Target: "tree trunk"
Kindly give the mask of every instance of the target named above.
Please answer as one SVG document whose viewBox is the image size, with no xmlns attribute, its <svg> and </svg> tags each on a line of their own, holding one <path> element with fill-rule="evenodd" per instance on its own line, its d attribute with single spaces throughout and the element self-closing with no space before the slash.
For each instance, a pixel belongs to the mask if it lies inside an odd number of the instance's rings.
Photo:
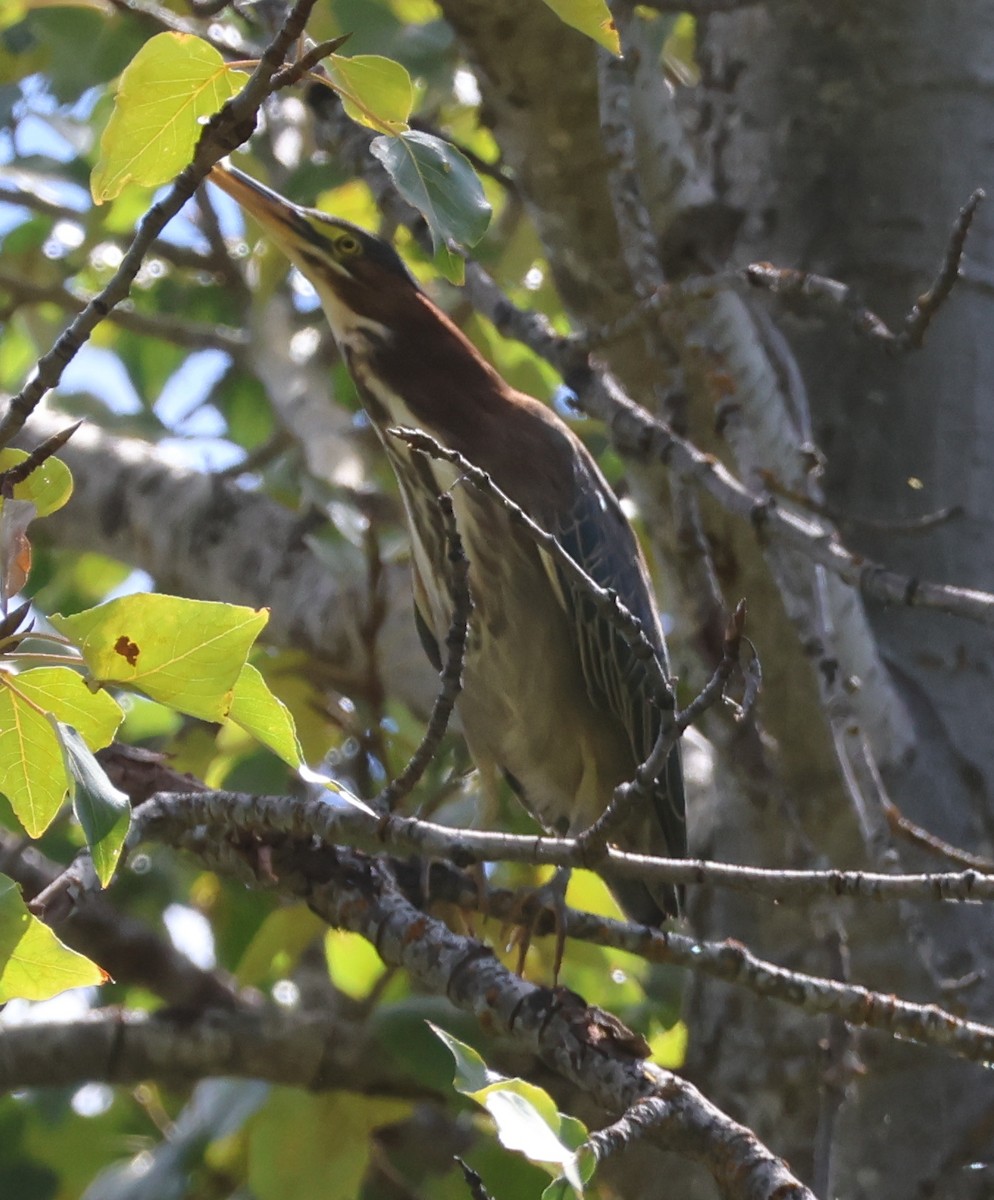
<svg viewBox="0 0 994 1200">
<path fill-rule="evenodd" d="M 706 88 L 691 98 L 727 202 L 744 214 L 736 262 L 761 258 L 838 278 L 855 287 L 893 329 L 932 280 L 944 253 L 953 217 L 975 187 L 989 184 L 988 144 L 994 104 L 987 89 L 994 14 L 980 3 L 785 3 L 701 21 L 699 50 Z M 776 314 L 799 358 L 808 388 L 816 438 L 827 457 L 826 489 L 848 544 L 910 576 L 988 589 L 994 577 L 994 480 L 988 452 L 994 421 L 988 397 L 994 342 L 984 331 L 992 318 L 989 280 L 978 265 L 989 257 L 991 220 L 982 209 L 969 238 L 966 276 L 935 321 L 922 352 L 896 358 L 849 330 L 842 315 Z M 909 818 L 968 850 L 989 854 L 994 763 L 991 754 L 991 633 L 961 620 L 900 608 L 875 607 L 869 613 L 880 647 L 914 723 L 915 743 L 902 760 L 885 764 L 889 794 Z M 989 1168 L 966 1170 L 968 1162 L 990 1158 L 991 1138 L 980 1133 L 994 1096 L 990 1074 L 875 1038 L 862 1047 L 870 1073 L 851 1081 L 840 1116 L 832 1195 L 875 1198 L 974 1195 L 990 1182 Z M 885 937 L 864 911 L 849 913 L 855 979 L 925 999 L 952 1000 L 978 1018 L 990 1015 L 992 1000 L 990 921 L 969 908 L 920 909 L 910 932 L 918 938 L 916 954 L 906 937 Z M 902 532 L 900 524 L 952 505 L 962 506 L 962 515 L 919 532 Z M 908 865 L 942 866 L 900 850 Z"/>
</svg>

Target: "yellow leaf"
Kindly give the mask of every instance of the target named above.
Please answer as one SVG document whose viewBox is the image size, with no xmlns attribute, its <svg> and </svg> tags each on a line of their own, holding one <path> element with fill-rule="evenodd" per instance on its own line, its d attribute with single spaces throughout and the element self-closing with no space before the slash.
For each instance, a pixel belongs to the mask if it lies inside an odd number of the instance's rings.
<svg viewBox="0 0 994 1200">
<path fill-rule="evenodd" d="M 149 593 L 122 597 L 69 617 L 56 614 L 51 617 L 52 625 L 79 646 L 86 665 L 98 681 L 123 684 L 185 713 L 211 721 L 220 721 L 228 716 L 249 649 L 268 619 L 268 611 Z"/>
<path fill-rule="evenodd" d="M 236 682 L 233 699 L 228 718 L 270 749 L 293 768 L 300 766 L 303 760 L 300 745 L 297 739 L 293 718 L 288 709 L 270 690 L 261 673 L 251 664 L 246 663 Z"/>
<path fill-rule="evenodd" d="M 238 92 L 248 76 L 230 68 L 212 46 L 191 34 L 161 33 L 147 42 L 120 76 L 114 110 L 101 140 L 100 155 L 91 177 L 91 192 L 97 204 L 116 198 L 129 182 L 155 187 L 174 177 L 190 162 L 204 122 Z"/>
<path fill-rule="evenodd" d="M 92 750 L 102 749 L 111 743 L 124 715 L 123 710 L 112 697 L 103 691 L 93 692 L 81 675 L 67 666 L 37 667 L 16 676 L 16 690 L 61 722 L 73 726 L 85 740 Z"/>
<path fill-rule="evenodd" d="M 87 958 L 65 946 L 48 927 L 29 913 L 14 882 L 0 875 L 0 1003 L 16 998 L 38 1001 L 48 999 L 70 988 L 100 984 L 107 979 L 105 972 Z"/>
<path fill-rule="evenodd" d="M 44 517 L 59 509 L 68 501 L 73 489 L 73 482 L 70 470 L 62 461 L 50 456 L 25 479 L 13 486 L 12 494 L 15 499 L 31 501 L 35 505 L 37 517 Z M 18 465 L 28 457 L 27 452 L 14 448 L 0 449 L 0 471 L 8 470 Z"/>
<path fill-rule="evenodd" d="M 605 0 L 545 0 L 546 4 L 558 15 L 563 22 L 588 36 L 615 55 L 620 55 L 620 40 Z"/>
<path fill-rule="evenodd" d="M 49 719 L 32 700 L 18 691 L 17 678 L 4 673 L 0 677 L 0 753 L 0 785 L 17 817 L 31 837 L 38 837 L 45 830 L 59 810 L 66 796 L 69 783 L 58 739 Z"/>
<path fill-rule="evenodd" d="M 413 103 L 413 85 L 407 70 L 400 64 L 390 59 L 375 55 L 357 55 L 351 57 L 332 55 L 330 73 L 335 89 L 341 96 L 346 113 L 357 122 L 388 134 L 396 134 L 408 129 L 407 122 Z"/>
<path fill-rule="evenodd" d="M 670 1069 L 679 1069 L 685 1064 L 689 1034 L 687 1025 L 683 1021 L 678 1021 L 668 1029 L 654 1029 L 649 1038 L 652 1060 L 660 1066 Z"/>
</svg>

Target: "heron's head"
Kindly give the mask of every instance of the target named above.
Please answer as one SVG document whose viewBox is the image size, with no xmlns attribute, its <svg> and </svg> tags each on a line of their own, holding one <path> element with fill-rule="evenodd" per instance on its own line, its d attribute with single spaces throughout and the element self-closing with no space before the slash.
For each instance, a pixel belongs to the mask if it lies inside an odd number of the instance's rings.
<svg viewBox="0 0 994 1200">
<path fill-rule="evenodd" d="M 259 223 L 265 232 L 315 288 L 336 336 L 341 342 L 356 326 L 376 326 L 390 332 L 402 320 L 405 303 L 415 303 L 421 292 L 396 251 L 386 242 L 351 223 L 296 204 L 232 167 L 213 167 L 208 179 L 228 194 Z"/>
</svg>

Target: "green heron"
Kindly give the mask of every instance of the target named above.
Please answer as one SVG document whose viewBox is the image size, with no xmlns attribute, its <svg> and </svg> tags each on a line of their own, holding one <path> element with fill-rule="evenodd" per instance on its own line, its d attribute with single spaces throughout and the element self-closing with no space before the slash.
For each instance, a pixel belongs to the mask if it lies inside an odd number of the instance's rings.
<svg viewBox="0 0 994 1200">
<path fill-rule="evenodd" d="M 496 486 L 560 544 L 597 584 L 613 591 L 640 623 L 668 677 L 664 640 L 643 554 L 614 494 L 581 440 L 545 405 L 512 389 L 414 280 L 389 244 L 348 222 L 296 205 L 235 169 L 214 168 L 210 180 L 238 202 L 313 285 L 367 413 L 396 474 L 411 532 L 416 622 L 425 651 L 437 670 L 452 618 L 447 545 L 436 498 L 459 478 L 457 467 L 431 460 L 387 432 L 393 425 L 419 428 L 490 475 Z M 489 806 L 495 805 L 502 778 L 543 828 L 560 835 L 578 834 L 603 814 L 617 785 L 632 778 L 672 714 L 654 700 L 647 666 L 591 602 L 495 499 L 468 485 L 451 491 L 456 519 L 468 559 L 472 612 L 457 709 Z M 623 849 L 653 855 L 683 856 L 686 852 L 685 805 L 679 751 L 675 747 L 643 810 L 631 813 L 612 838 Z M 629 918 L 653 926 L 681 910 L 679 889 L 613 876 L 605 871 L 605 880 Z"/>
</svg>

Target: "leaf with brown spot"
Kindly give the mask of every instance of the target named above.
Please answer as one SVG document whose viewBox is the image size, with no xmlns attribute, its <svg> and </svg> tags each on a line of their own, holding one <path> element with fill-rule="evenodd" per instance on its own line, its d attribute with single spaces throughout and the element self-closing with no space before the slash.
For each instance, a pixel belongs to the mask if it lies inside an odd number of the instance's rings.
<svg viewBox="0 0 994 1200">
<path fill-rule="evenodd" d="M 117 640 L 114 647 L 115 652 L 119 654 L 126 659 L 130 666 L 134 667 L 137 663 L 140 652 L 139 647 L 125 635 L 121 635 Z"/>
</svg>

